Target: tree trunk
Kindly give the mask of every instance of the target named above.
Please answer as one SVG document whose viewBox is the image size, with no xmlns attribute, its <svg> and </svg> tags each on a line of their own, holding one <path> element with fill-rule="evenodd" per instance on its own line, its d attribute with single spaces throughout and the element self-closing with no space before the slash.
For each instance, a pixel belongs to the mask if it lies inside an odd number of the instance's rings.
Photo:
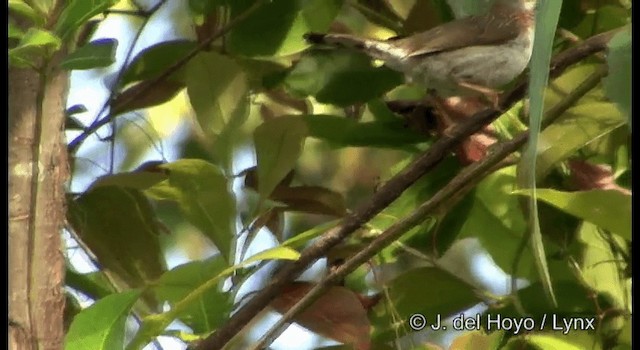
<svg viewBox="0 0 640 350">
<path fill-rule="evenodd" d="M 65 185 L 68 175 L 68 168 L 64 138 L 64 109 L 68 80 L 68 72 L 58 70 L 56 63 L 48 65 L 53 69 L 46 69 L 46 76 L 31 69 L 9 68 L 9 281 L 9 348 L 15 350 L 30 349 L 63 349 L 64 272 L 65 264 L 61 239 L 61 232 L 65 218 Z M 62 52 L 53 61 L 58 62 Z"/>
</svg>

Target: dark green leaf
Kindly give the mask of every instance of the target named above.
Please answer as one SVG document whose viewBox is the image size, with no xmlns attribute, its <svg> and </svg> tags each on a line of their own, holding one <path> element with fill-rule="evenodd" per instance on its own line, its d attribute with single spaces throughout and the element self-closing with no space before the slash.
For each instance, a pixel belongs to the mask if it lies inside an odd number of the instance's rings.
<svg viewBox="0 0 640 350">
<path fill-rule="evenodd" d="M 126 319 L 130 310 L 140 295 L 140 291 L 134 290 L 111 295 L 97 301 L 96 303 L 82 311 L 75 317 L 65 338 L 65 350 L 84 350 L 88 349 L 103 350 L 121 350 L 124 348 L 125 326 Z"/>
<path fill-rule="evenodd" d="M 104 273 L 100 271 L 82 274 L 75 271 L 73 269 L 67 268 L 65 275 L 65 285 L 79 291 L 94 299 L 101 299 L 115 292 Z"/>
<path fill-rule="evenodd" d="M 286 116 L 270 120 L 265 122 L 256 128 L 254 134 L 254 142 L 257 161 L 259 192 L 262 199 L 267 199 L 277 185 L 293 168 L 302 151 L 305 139 L 308 134 L 307 124 L 303 118 L 295 116 Z"/>
<path fill-rule="evenodd" d="M 343 196 L 339 193 L 333 191 L 326 188 L 315 186 L 301 186 L 289 187 L 279 186 L 272 193 L 270 199 L 286 204 L 287 207 L 281 210 L 296 211 L 317 214 L 336 216 L 340 217 L 346 214 L 346 208 Z"/>
<path fill-rule="evenodd" d="M 119 95 L 112 103 L 112 115 L 119 115 L 131 111 L 159 105 L 170 100 L 176 96 L 184 87 L 184 83 L 167 80 L 163 80 L 158 82 L 144 81 L 133 86 L 127 89 Z"/>
<path fill-rule="evenodd" d="M 230 184 L 221 169 L 212 164 L 202 160 L 192 159 L 182 159 L 172 163 L 164 164 L 158 167 L 169 171 L 169 178 L 149 188 L 146 192 L 150 197 L 159 200 L 169 200 L 177 202 L 184 216 L 207 237 L 215 244 L 227 261 L 231 255 L 232 240 L 235 236 L 234 222 L 235 218 L 235 199 L 229 188 Z"/>
<path fill-rule="evenodd" d="M 168 178 L 167 174 L 161 171 L 138 171 L 134 172 L 120 173 L 101 177 L 94 182 L 89 188 L 95 188 L 109 186 L 115 186 L 135 189 L 140 190 L 145 190 Z"/>
<path fill-rule="evenodd" d="M 71 0 L 65 7 L 56 23 L 55 32 L 64 40 L 82 25 L 94 16 L 99 14 L 115 4 L 118 0 Z"/>
<path fill-rule="evenodd" d="M 126 85 L 133 82 L 143 80 L 148 80 L 156 77 L 162 73 L 196 47 L 197 43 L 190 41 L 180 40 L 162 42 L 144 49 L 136 56 L 131 64 L 127 68 L 122 79 L 122 85 Z"/>
<path fill-rule="evenodd" d="M 114 280 L 122 287 L 141 287 L 159 277 L 165 270 L 164 258 L 159 243 L 159 228 L 152 208 L 149 202 L 140 191 L 116 186 L 105 186 L 89 190 L 69 204 L 69 220 L 80 238 L 89 248 L 97 258 L 104 271 L 118 277 Z"/>
<path fill-rule="evenodd" d="M 159 301 L 167 301 L 172 306 L 183 299 L 201 285 L 220 274 L 227 266 L 225 261 L 220 256 L 201 261 L 196 261 L 178 266 L 167 272 L 159 279 L 154 290 Z M 188 326 L 196 333 L 205 333 L 217 328 L 228 318 L 233 304 L 233 299 L 230 293 L 221 292 L 221 288 L 211 288 L 203 293 L 178 316 Z"/>
<path fill-rule="evenodd" d="M 69 70 L 83 70 L 109 66 L 110 65 L 115 62 L 115 55 L 118 42 L 114 39 L 101 39 L 99 40 L 93 41 L 71 53 L 60 63 L 61 68 Z"/>
<path fill-rule="evenodd" d="M 412 130 L 408 129 L 401 119 L 397 118 L 392 122 L 360 122 L 356 120 L 348 118 L 328 115 L 308 115 L 301 118 L 308 124 L 309 136 L 324 140 L 337 147 L 346 147 L 350 146 L 412 149 L 411 145 L 418 143 L 427 141 L 426 137 Z"/>
<path fill-rule="evenodd" d="M 386 339 L 395 339 L 397 335 L 396 330 L 402 332 L 411 329 L 407 324 L 395 329 L 397 320 L 408 321 L 411 315 L 418 313 L 424 315 L 430 324 L 440 316 L 443 320 L 456 313 L 463 311 L 481 301 L 469 285 L 450 273 L 443 270 L 431 267 L 424 267 L 410 270 L 392 281 L 388 285 L 388 294 L 395 311 L 395 318 L 388 314 L 382 319 L 374 320 L 372 324 L 385 325 L 383 320 L 387 319 L 386 327 L 378 328 L 377 340 Z M 381 305 L 373 309 L 379 311 L 384 309 Z"/>
<path fill-rule="evenodd" d="M 385 93 L 404 81 L 400 74 L 385 67 L 374 67 L 368 57 L 363 54 L 344 50 L 316 50 L 305 56 L 297 63 L 284 82 L 286 87 L 292 92 L 303 97 L 310 95 L 314 96 L 319 102 L 345 106 L 357 103 L 366 102 Z"/>
<path fill-rule="evenodd" d="M 247 56 L 283 56 L 292 54 L 300 51 L 308 46 L 303 39 L 303 34 L 312 31 L 323 32 L 327 30 L 342 6 L 343 0 L 311 0 L 307 1 L 291 0 L 268 1 L 243 21 L 233 28 L 228 37 L 227 46 L 234 53 Z M 256 1 L 250 0 L 234 0 L 232 4 L 232 17 L 241 14 Z"/>
</svg>

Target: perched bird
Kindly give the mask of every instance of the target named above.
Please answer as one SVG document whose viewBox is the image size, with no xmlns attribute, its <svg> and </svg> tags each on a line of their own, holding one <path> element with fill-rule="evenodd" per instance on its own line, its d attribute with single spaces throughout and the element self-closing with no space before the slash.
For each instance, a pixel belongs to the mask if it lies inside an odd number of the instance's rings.
<svg viewBox="0 0 640 350">
<path fill-rule="evenodd" d="M 512 81 L 526 68 L 531 57 L 534 32 L 534 13 L 536 0 L 496 0 L 486 14 L 466 17 L 452 21 L 426 31 L 403 38 L 384 40 L 368 39 L 346 34 L 330 34 L 308 33 L 304 38 L 310 43 L 353 48 L 365 53 L 372 58 L 384 61 L 387 66 L 405 74 L 408 80 L 422 85 L 440 97 L 484 95 L 496 106 L 499 97 L 496 89 Z"/>
</svg>

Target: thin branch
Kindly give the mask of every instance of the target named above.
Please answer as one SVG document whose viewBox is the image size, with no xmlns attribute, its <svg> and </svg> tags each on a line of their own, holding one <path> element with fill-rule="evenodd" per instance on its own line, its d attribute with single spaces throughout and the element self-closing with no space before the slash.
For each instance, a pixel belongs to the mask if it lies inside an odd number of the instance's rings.
<svg viewBox="0 0 640 350">
<path fill-rule="evenodd" d="M 464 122 L 456 125 L 452 131 L 438 140 L 424 153 L 401 172 L 384 184 L 369 201 L 349 215 L 336 227 L 326 233 L 302 252 L 300 258 L 296 261 L 285 265 L 255 297 L 249 301 L 218 330 L 195 346 L 194 350 L 216 350 L 220 349 L 274 299 L 283 287 L 295 279 L 311 264 L 323 256 L 332 248 L 368 221 L 402 194 L 408 187 L 438 164 L 451 149 L 464 139 L 498 117 L 500 113 L 493 110 L 484 110 Z M 552 61 L 550 77 L 556 77 L 567 67 L 596 52 L 606 49 L 606 44 L 616 31 L 611 31 L 593 37 L 559 55 Z M 504 159 L 503 153 L 509 154 L 527 140 L 525 134 L 513 140 L 502 144 L 500 148 L 490 153 L 483 162 L 473 164 L 451 181 L 451 190 L 462 178 L 466 179 L 472 170 L 489 162 Z M 499 107 L 505 111 L 525 94 L 526 84 L 521 84 L 500 100 Z M 367 249 L 354 256 L 352 263 L 363 264 L 368 258 L 364 254 L 387 244 L 385 240 L 391 233 L 378 237 Z M 419 211 L 432 210 L 438 202 L 433 199 L 420 206 Z M 347 271 L 347 265 L 343 265 L 336 270 L 336 277 Z"/>
<path fill-rule="evenodd" d="M 527 130 L 511 140 L 492 146 L 492 150 L 486 158 L 465 168 L 431 198 L 416 209 L 408 216 L 394 224 L 355 255 L 347 260 L 338 268 L 324 278 L 290 309 L 279 320 L 251 349 L 256 350 L 262 349 L 273 341 L 284 330 L 284 326 L 291 322 L 295 316 L 308 307 L 336 282 L 344 278 L 361 265 L 365 263 L 387 246 L 397 240 L 406 232 L 422 222 L 436 210 L 440 207 L 458 196 L 459 192 L 468 189 L 470 185 L 474 186 L 490 173 L 495 166 L 526 143 L 529 134 Z M 544 122 L 548 125 L 560 116 L 578 100 L 595 87 L 606 74 L 606 69 L 603 67 L 595 72 L 574 90 L 569 96 L 549 110 Z"/>
<path fill-rule="evenodd" d="M 209 47 L 211 43 L 228 33 L 234 27 L 239 23 L 243 21 L 264 4 L 266 0 L 257 0 L 252 6 L 231 20 L 222 28 L 200 43 L 197 47 L 192 50 L 182 58 L 164 70 L 164 72 L 155 78 L 144 83 L 145 86 L 121 101 L 118 101 L 119 105 L 124 106 L 140 98 L 152 90 L 154 86 L 170 77 L 175 72 L 184 66 L 194 57 L 199 53 Z M 85 129 L 83 133 L 70 142 L 68 146 L 69 153 L 74 153 L 81 144 L 93 133 L 103 126 L 109 123 L 116 115 L 110 114 L 101 119 L 97 120 Z"/>
</svg>

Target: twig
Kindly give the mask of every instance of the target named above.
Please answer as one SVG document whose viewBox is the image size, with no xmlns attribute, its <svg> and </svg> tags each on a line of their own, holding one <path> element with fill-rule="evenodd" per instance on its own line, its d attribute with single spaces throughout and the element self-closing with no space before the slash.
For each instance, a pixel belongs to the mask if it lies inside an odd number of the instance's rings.
<svg viewBox="0 0 640 350">
<path fill-rule="evenodd" d="M 210 44 L 230 31 L 235 26 L 244 20 L 255 11 L 264 4 L 266 0 L 258 0 L 251 5 L 248 9 L 230 21 L 222 28 L 202 42 L 182 58 L 167 68 L 157 77 L 148 81 L 143 88 L 130 95 L 125 99 L 117 102 L 121 105 L 124 106 L 138 99 L 145 94 L 152 90 L 156 84 L 165 80 L 175 72 L 186 64 L 201 51 L 209 47 Z M 110 114 L 101 119 L 97 120 L 86 128 L 82 133 L 69 143 L 68 148 L 69 153 L 74 153 L 81 144 L 93 133 L 103 126 L 109 123 L 116 115 Z"/>
<path fill-rule="evenodd" d="M 369 201 L 349 215 L 336 227 L 325 234 L 303 251 L 299 259 L 284 266 L 256 296 L 249 301 L 218 330 L 195 346 L 195 350 L 219 350 L 252 319 L 271 302 L 285 285 L 293 280 L 311 264 L 323 256 L 332 248 L 368 221 L 397 198 L 418 179 L 436 166 L 450 150 L 465 138 L 476 132 L 499 116 L 498 111 L 486 110 L 478 113 L 473 117 L 455 126 L 451 132 L 438 140 L 424 153 L 401 172 L 384 184 Z M 608 41 L 617 31 L 611 31 L 593 37 L 586 40 L 578 46 L 569 49 L 559 55 L 552 61 L 550 75 L 552 77 L 558 76 L 565 68 L 596 52 L 604 50 Z M 499 102 L 501 109 L 505 110 L 524 96 L 526 84 L 520 84 Z M 516 149 L 526 140 L 526 135 L 520 137 L 501 145 L 502 151 Z M 494 153 L 490 153 L 485 161 L 472 165 L 466 169 L 477 167 L 502 154 L 498 149 Z M 372 244 L 368 249 L 376 249 L 389 234 L 376 238 L 377 245 Z M 360 264 L 368 259 L 361 260 L 365 251 L 362 251 L 351 260 Z M 463 172 L 451 181 L 452 185 L 465 174 L 470 170 Z M 343 273 L 347 268 L 343 265 L 335 271 Z M 433 199 L 421 206 L 421 208 L 430 203 L 431 207 L 436 203 Z M 356 256 L 361 258 L 355 261 Z"/>
<path fill-rule="evenodd" d="M 316 300 L 337 281 L 343 278 L 399 238 L 406 232 L 422 222 L 442 205 L 457 197 L 459 192 L 474 186 L 490 173 L 492 169 L 508 156 L 524 145 L 528 138 L 529 134 L 527 130 L 513 139 L 494 146 L 488 156 L 481 161 L 468 166 L 463 170 L 431 198 L 416 209 L 408 216 L 394 224 L 355 255 L 347 260 L 338 268 L 324 278 L 290 309 L 279 320 L 251 349 L 256 350 L 262 349 L 274 340 L 283 331 L 286 324 L 290 323 L 293 318 Z M 544 124 L 548 125 L 560 116 L 577 101 L 597 85 L 606 74 L 606 69 L 603 67 L 595 72 L 574 90 L 569 96 L 549 110 Z"/>
</svg>

